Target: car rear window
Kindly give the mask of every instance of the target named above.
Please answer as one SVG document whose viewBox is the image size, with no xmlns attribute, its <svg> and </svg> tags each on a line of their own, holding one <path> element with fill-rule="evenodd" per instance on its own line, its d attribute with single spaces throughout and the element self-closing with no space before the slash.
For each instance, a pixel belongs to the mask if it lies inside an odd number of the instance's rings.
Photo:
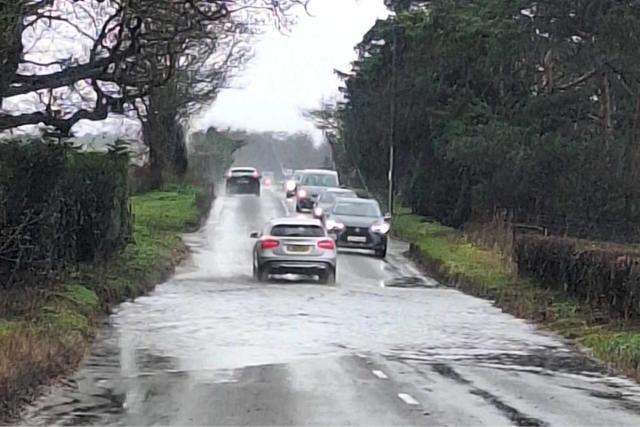
<svg viewBox="0 0 640 427">
<path fill-rule="evenodd" d="M 270 234 L 276 237 L 321 237 L 325 236 L 325 232 L 323 228 L 319 226 L 311 225 L 297 225 L 277 225 L 273 227 Z"/>
<path fill-rule="evenodd" d="M 253 169 L 234 169 L 230 171 L 232 175 L 253 174 L 256 171 Z"/>
<path fill-rule="evenodd" d="M 302 178 L 301 183 L 302 185 L 324 187 L 339 187 L 337 176 L 333 174 L 305 174 Z"/>
</svg>

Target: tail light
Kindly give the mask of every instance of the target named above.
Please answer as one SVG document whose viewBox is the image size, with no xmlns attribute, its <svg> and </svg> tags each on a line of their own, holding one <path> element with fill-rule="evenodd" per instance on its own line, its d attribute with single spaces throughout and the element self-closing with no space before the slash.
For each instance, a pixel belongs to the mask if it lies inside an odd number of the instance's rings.
<svg viewBox="0 0 640 427">
<path fill-rule="evenodd" d="M 252 175 L 254 178 L 258 178 L 259 177 L 259 173 L 256 171 L 255 170 L 252 174 Z"/>
<path fill-rule="evenodd" d="M 306 190 L 302 189 L 298 191 L 297 196 L 299 199 L 303 199 L 307 197 L 307 193 Z"/>
<path fill-rule="evenodd" d="M 335 249 L 335 242 L 331 239 L 327 239 L 325 240 L 320 240 L 317 244 L 319 248 L 324 249 L 331 250 Z"/>
<path fill-rule="evenodd" d="M 262 249 L 273 249 L 279 246 L 279 241 L 269 237 L 268 237 L 261 239 L 260 244 Z"/>
</svg>

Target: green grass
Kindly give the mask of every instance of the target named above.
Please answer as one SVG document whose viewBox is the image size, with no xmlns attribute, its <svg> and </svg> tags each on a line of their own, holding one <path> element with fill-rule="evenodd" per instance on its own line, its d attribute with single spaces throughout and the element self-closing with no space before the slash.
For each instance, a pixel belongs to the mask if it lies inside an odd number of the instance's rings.
<svg viewBox="0 0 640 427">
<path fill-rule="evenodd" d="M 434 276 L 449 285 L 453 285 L 470 294 L 494 300 L 497 306 L 514 315 L 534 321 L 573 340 L 616 369 L 640 380 L 640 330 L 637 326 L 594 323 L 590 307 L 581 304 L 560 292 L 550 290 L 538 283 L 519 277 L 505 260 L 504 254 L 471 241 L 460 231 L 439 224 L 402 210 L 394 219 L 393 228 L 395 236 L 412 243 L 412 255 Z"/>
<path fill-rule="evenodd" d="M 487 290 L 496 289 L 504 289 L 514 280 L 514 276 L 507 270 L 501 254 L 480 247 L 471 243 L 458 231 L 433 222 L 427 222 L 420 216 L 408 214 L 401 214 L 394 219 L 394 232 L 400 237 L 416 244 L 422 254 L 428 257 L 434 262 L 439 264 L 439 272 L 453 278 L 459 278 L 472 281 Z"/>
<path fill-rule="evenodd" d="M 200 213 L 196 202 L 201 190 L 188 186 L 174 186 L 161 190 L 138 195 L 131 198 L 134 221 L 132 239 L 122 252 L 105 265 L 91 264 L 83 265 L 76 271 L 70 272 L 59 286 L 38 302 L 36 310 L 28 319 L 16 320 L 0 319 L 0 383 L 9 384 L 4 388 L 0 387 L 0 413 L 16 411 L 21 398 L 36 386 L 51 377 L 59 375 L 75 367 L 82 359 L 96 330 L 97 321 L 113 304 L 142 294 L 166 277 L 187 252 L 180 235 L 198 224 Z"/>
<path fill-rule="evenodd" d="M 3 319 L 0 319 L 0 339 L 8 334 L 14 330 L 21 323 L 16 321 L 11 321 Z"/>
</svg>

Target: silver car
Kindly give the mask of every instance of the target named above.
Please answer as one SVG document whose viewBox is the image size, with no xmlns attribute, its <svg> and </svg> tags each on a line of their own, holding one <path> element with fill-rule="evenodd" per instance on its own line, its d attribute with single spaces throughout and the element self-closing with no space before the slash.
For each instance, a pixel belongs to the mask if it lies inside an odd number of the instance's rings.
<svg viewBox="0 0 640 427">
<path fill-rule="evenodd" d="M 313 217 L 319 219 L 324 222 L 325 212 L 330 209 L 337 198 L 358 198 L 357 194 L 352 190 L 341 188 L 328 188 L 322 191 L 314 203 L 313 210 Z"/>
<path fill-rule="evenodd" d="M 334 284 L 336 279 L 337 253 L 335 241 L 328 234 L 322 223 L 318 219 L 295 217 L 286 217 L 269 221 L 265 226 L 262 232 L 253 232 L 250 237 L 257 239 L 253 251 L 253 275 L 256 280 L 263 282 L 267 281 L 271 275 L 295 274 L 319 277 L 320 282 L 328 284 Z"/>
<path fill-rule="evenodd" d="M 340 187 L 337 172 L 332 170 L 307 169 L 304 172 L 296 188 L 296 212 L 311 211 L 315 201 L 321 192 L 330 187 Z"/>
</svg>

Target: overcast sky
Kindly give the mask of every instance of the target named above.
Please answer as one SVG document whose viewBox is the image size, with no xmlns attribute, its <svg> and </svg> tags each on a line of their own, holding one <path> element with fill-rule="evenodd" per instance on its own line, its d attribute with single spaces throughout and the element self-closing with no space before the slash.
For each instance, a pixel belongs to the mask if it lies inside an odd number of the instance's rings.
<svg viewBox="0 0 640 427">
<path fill-rule="evenodd" d="M 194 127 L 205 128 L 211 125 L 263 131 L 280 131 L 295 132 L 301 130 L 313 131 L 313 126 L 301 116 L 301 110 L 313 108 L 319 105 L 321 99 L 334 97 L 340 82 L 333 73 L 334 69 L 349 70 L 351 61 L 355 59 L 354 47 L 377 18 L 384 18 L 388 13 L 381 0 L 312 0 L 310 6 L 311 16 L 302 15 L 296 25 L 290 29 L 288 35 L 283 35 L 275 30 L 261 37 L 254 45 L 255 55 L 240 77 L 232 82 L 233 89 L 226 89 L 221 92 L 213 105 L 194 121 Z"/>
</svg>

